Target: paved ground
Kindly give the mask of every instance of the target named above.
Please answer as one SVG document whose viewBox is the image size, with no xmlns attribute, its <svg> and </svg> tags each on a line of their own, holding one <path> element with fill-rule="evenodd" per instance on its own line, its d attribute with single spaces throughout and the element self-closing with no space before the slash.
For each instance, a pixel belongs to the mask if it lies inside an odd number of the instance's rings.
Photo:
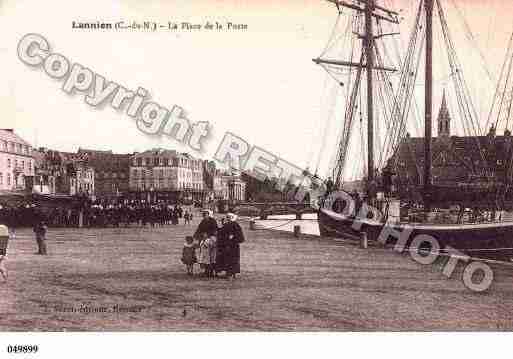
<svg viewBox="0 0 513 359">
<path fill-rule="evenodd" d="M 242 275 L 234 282 L 219 279 L 211 280 L 187 276 L 179 259 L 184 235 L 192 232 L 194 227 L 179 225 L 160 228 L 51 229 L 48 237 L 49 257 L 34 256 L 35 244 L 30 229 L 19 230 L 9 249 L 10 282 L 0 284 L 0 331 L 130 331 L 265 330 L 280 331 L 303 330 L 500 330 L 513 329 L 513 270 L 502 266 L 495 268 L 496 279 L 489 292 L 476 294 L 463 287 L 460 272 L 448 279 L 442 275 L 438 265 L 421 266 L 408 257 L 380 248 L 361 249 L 351 244 L 312 238 L 297 240 L 291 234 L 268 231 L 251 231 L 244 225 L 248 240 L 242 247 Z M 74 309 L 79 311 L 87 307 L 100 313 L 69 312 Z M 112 307 L 123 307 L 116 312 Z"/>
</svg>

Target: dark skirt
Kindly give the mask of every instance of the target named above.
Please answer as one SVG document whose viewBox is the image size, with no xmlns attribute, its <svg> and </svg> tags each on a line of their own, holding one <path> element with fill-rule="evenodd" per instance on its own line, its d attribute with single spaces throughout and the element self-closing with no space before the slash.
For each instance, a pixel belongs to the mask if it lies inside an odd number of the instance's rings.
<svg viewBox="0 0 513 359">
<path fill-rule="evenodd" d="M 221 246 L 218 245 L 217 251 L 216 264 L 216 271 L 220 272 L 225 271 L 229 274 L 233 274 L 240 273 L 240 248 L 239 244 L 234 243 L 232 244 L 225 244 Z"/>
</svg>

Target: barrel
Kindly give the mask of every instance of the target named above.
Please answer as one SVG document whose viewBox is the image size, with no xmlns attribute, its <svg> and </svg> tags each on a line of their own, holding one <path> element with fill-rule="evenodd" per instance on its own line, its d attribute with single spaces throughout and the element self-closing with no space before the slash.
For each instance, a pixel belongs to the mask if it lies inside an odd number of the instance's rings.
<svg viewBox="0 0 513 359">
<path fill-rule="evenodd" d="M 7 254 L 7 249 L 9 237 L 9 234 L 8 227 L 4 225 L 0 225 L 0 256 L 3 256 Z"/>
</svg>

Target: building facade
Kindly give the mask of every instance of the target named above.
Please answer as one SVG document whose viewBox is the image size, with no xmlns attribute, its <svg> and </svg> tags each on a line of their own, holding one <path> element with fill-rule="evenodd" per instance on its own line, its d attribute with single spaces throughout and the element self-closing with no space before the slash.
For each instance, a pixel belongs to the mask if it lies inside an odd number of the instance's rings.
<svg viewBox="0 0 513 359">
<path fill-rule="evenodd" d="M 94 169 L 87 165 L 86 156 L 82 154 L 63 152 L 41 148 L 34 152 L 34 156 L 36 160 L 35 173 L 33 187 L 33 192 L 44 194 L 61 194 L 86 197 L 94 200 L 95 176 Z"/>
<path fill-rule="evenodd" d="M 173 150 L 157 149 L 153 149 L 145 152 L 135 154 L 131 157 L 130 166 L 129 189 L 133 197 L 150 201 L 150 202 L 165 201 L 189 201 L 203 199 L 205 192 L 204 174 L 203 161 L 195 158 L 185 153 L 179 153 Z"/>
<path fill-rule="evenodd" d="M 432 180 L 434 185 L 454 186 L 495 182 L 500 183 L 511 181 L 513 157 L 513 139 L 509 130 L 504 131 L 504 135 L 497 135 L 495 127 L 491 128 L 486 136 L 470 136 L 460 137 L 451 135 L 451 118 L 447 105 L 445 93 L 437 119 L 438 136 L 432 139 Z M 395 181 L 399 189 L 423 184 L 424 154 L 424 138 L 411 137 L 407 135 L 400 145 L 396 155 L 391 159 L 393 166 L 396 170 L 396 177 Z"/>
<path fill-rule="evenodd" d="M 32 148 L 29 143 L 24 140 L 11 129 L 0 129 L 0 190 L 7 191 L 26 190 L 31 188 L 34 175 L 34 158 L 32 152 Z"/>
<path fill-rule="evenodd" d="M 129 192 L 129 184 L 130 164 L 131 154 L 115 154 L 111 151 L 103 151 L 83 149 L 79 149 L 78 154 L 84 157 L 86 164 L 94 170 L 94 196 L 96 200 L 100 200 L 113 201 L 121 199 Z"/>
<path fill-rule="evenodd" d="M 214 195 L 215 199 L 222 200 L 230 200 L 238 202 L 242 202 L 246 201 L 246 184 L 239 175 L 224 173 L 220 172 L 213 175 L 213 187 Z"/>
</svg>

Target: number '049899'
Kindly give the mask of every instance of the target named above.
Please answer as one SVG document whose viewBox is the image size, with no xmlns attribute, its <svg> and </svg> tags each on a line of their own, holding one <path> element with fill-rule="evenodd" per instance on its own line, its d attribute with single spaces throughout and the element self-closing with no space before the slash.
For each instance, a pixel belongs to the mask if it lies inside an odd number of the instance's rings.
<svg viewBox="0 0 513 359">
<path fill-rule="evenodd" d="M 24 354 L 37 353 L 39 349 L 37 345 L 8 345 L 7 348 L 7 352 L 10 354 Z"/>
</svg>

